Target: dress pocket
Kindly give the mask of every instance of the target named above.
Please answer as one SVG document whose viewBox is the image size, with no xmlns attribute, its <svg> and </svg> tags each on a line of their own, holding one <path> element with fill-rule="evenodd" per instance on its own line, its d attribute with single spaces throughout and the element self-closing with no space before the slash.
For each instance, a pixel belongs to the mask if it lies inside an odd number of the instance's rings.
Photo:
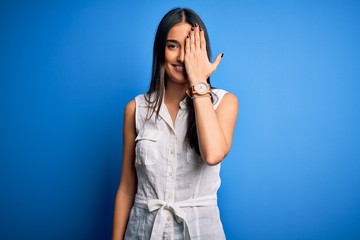
<svg viewBox="0 0 360 240">
<path fill-rule="evenodd" d="M 159 151 L 158 147 L 159 133 L 156 131 L 144 131 L 139 133 L 135 140 L 136 144 L 135 150 L 136 156 L 136 163 L 140 165 L 151 165 L 156 164 L 157 160 L 159 157 Z"/>
</svg>

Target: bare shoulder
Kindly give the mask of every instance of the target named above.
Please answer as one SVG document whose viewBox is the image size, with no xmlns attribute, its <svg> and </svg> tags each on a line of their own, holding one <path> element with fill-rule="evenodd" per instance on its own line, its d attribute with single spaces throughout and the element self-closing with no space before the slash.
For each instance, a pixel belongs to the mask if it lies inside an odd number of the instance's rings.
<svg viewBox="0 0 360 240">
<path fill-rule="evenodd" d="M 135 133 L 135 118 L 136 104 L 134 99 L 127 103 L 127 104 L 124 111 L 124 126 L 123 124 L 124 130 L 125 138 L 128 136 L 133 136 Z"/>
<path fill-rule="evenodd" d="M 227 92 L 223 97 L 217 109 L 221 111 L 227 110 L 230 111 L 236 111 L 235 114 L 237 111 L 239 103 L 237 97 L 233 94 L 229 92 Z"/>
<path fill-rule="evenodd" d="M 237 97 L 233 94 L 229 92 L 228 92 L 224 95 L 223 100 L 223 101 L 227 101 L 225 102 L 230 103 L 238 105 L 238 101 Z"/>
<path fill-rule="evenodd" d="M 125 112 L 125 117 L 128 116 L 134 116 L 135 114 L 135 110 L 136 106 L 135 99 L 133 99 L 129 102 L 128 102 L 125 108 L 124 114 Z"/>
</svg>

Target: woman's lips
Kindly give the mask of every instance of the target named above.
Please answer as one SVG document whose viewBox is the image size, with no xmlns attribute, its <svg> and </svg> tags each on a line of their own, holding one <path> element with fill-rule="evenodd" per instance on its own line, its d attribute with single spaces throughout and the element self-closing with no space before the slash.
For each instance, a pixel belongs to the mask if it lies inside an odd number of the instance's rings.
<svg viewBox="0 0 360 240">
<path fill-rule="evenodd" d="M 185 72 L 185 69 L 183 65 L 173 65 L 175 70 L 182 73 Z"/>
</svg>

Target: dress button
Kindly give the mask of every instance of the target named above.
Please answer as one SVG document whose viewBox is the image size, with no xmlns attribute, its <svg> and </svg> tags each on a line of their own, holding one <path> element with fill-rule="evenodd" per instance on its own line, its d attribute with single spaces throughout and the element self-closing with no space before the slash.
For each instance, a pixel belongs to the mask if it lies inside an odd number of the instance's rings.
<svg viewBox="0 0 360 240">
<path fill-rule="evenodd" d="M 170 221 L 171 219 L 169 215 L 167 218 L 167 221 Z"/>
<path fill-rule="evenodd" d="M 170 153 L 173 154 L 175 153 L 175 150 L 173 149 L 171 149 Z"/>
<path fill-rule="evenodd" d="M 172 176 L 173 174 L 171 170 L 169 173 L 169 176 Z"/>
</svg>

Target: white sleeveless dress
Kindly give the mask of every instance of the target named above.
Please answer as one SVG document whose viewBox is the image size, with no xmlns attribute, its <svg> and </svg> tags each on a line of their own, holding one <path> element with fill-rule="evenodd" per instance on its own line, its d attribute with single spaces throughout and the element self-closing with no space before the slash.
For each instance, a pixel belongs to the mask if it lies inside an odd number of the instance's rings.
<svg viewBox="0 0 360 240">
<path fill-rule="evenodd" d="M 125 239 L 149 239 L 153 240 L 168 239 L 189 239 L 194 240 L 198 239 L 217 240 L 225 239 L 224 233 L 217 204 L 217 193 L 221 182 L 219 174 L 221 164 L 214 166 L 208 166 L 196 152 L 184 144 L 187 125 L 187 108 L 185 98 L 181 103 L 174 126 L 164 101 L 161 106 L 158 120 L 155 113 L 147 121 L 148 108 L 144 95 L 140 95 L 135 98 L 136 106 L 135 118 L 136 126 L 136 157 L 135 164 L 138 181 L 137 191 L 134 204 L 129 217 Z M 214 108 L 215 110 L 227 92 L 220 89 L 212 89 L 212 94 L 214 98 Z"/>
</svg>

